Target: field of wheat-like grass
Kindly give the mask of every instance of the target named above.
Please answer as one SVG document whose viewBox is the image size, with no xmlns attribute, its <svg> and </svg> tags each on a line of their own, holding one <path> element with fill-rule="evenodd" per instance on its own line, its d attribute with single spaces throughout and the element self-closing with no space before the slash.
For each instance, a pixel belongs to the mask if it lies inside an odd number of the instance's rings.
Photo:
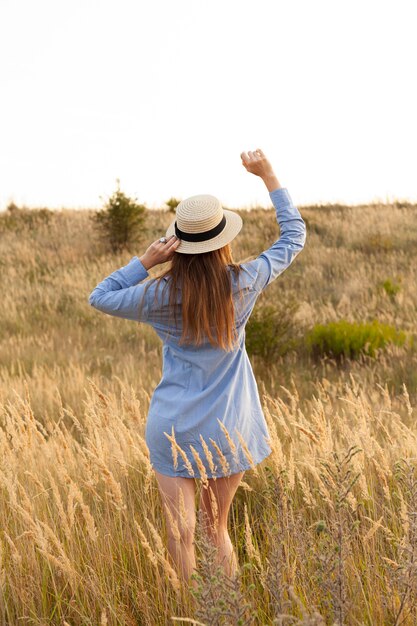
<svg viewBox="0 0 417 626">
<path fill-rule="evenodd" d="M 417 621 L 417 347 L 414 339 L 417 333 L 417 206 L 395 203 L 391 205 L 299 207 L 307 225 L 307 245 L 292 265 L 259 297 L 254 314 L 273 306 L 285 322 L 278 349 L 267 357 L 254 349 L 251 358 L 271 436 L 272 454 L 254 470 L 247 471 L 232 504 L 228 527 L 240 564 L 239 578 L 230 580 L 218 566 L 205 537 L 197 531 L 198 586 L 193 593 L 182 586 L 166 548 L 166 530 L 160 498 L 143 437 L 150 397 L 161 376 L 161 341 L 150 327 L 103 315 L 88 305 L 88 296 L 96 284 L 165 232 L 173 214 L 149 211 L 143 242 L 119 255 L 104 252 L 94 235 L 88 211 L 58 211 L 47 214 L 0 215 L 0 280 L 2 295 L 0 326 L 0 625 L 124 626 L 177 624 L 228 625 L 415 625 Z M 308 353 L 304 339 L 312 327 L 342 319 L 352 323 L 376 320 L 408 334 L 405 345 L 388 344 L 374 356 L 364 353 L 353 359 Z M 235 261 L 250 260 L 274 242 L 279 232 L 272 210 L 241 211 L 245 226 L 233 246 Z M 257 326 L 254 347 L 263 341 Z"/>
</svg>

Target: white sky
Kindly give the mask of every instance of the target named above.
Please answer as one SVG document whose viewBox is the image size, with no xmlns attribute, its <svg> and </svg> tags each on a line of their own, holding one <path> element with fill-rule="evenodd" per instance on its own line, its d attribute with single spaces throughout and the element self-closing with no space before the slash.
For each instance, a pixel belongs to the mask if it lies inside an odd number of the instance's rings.
<svg viewBox="0 0 417 626">
<path fill-rule="evenodd" d="M 182 198 L 202 192 L 217 195 L 228 208 L 271 203 L 261 179 L 247 173 L 241 164 L 240 152 L 261 147 L 271 160 L 281 184 L 287 187 L 296 203 L 386 201 L 396 198 L 417 200 L 417 174 L 416 2 L 408 0 L 157 0 L 0 0 L 0 210 L 11 201 L 32 206 L 99 208 L 115 188 L 119 176 L 122 190 L 150 207 L 162 205 L 171 195 Z"/>
</svg>

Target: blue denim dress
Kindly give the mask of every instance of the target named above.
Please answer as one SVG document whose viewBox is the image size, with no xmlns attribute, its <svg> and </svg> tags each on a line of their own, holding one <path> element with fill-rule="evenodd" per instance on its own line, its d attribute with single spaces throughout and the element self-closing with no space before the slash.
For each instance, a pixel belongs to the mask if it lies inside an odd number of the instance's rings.
<svg viewBox="0 0 417 626">
<path fill-rule="evenodd" d="M 133 257 L 127 265 L 115 271 L 96 286 L 89 296 L 89 304 L 106 314 L 151 325 L 162 340 L 163 358 L 162 377 L 152 396 L 146 421 L 145 438 L 153 468 L 165 475 L 200 478 L 222 477 L 252 468 L 272 453 L 270 438 L 252 368 L 245 348 L 245 327 L 259 294 L 288 267 L 303 248 L 306 240 L 306 226 L 287 189 L 280 188 L 270 193 L 280 230 L 280 237 L 254 260 L 241 264 L 242 270 L 238 277 L 231 271 L 232 285 L 238 341 L 234 350 L 229 352 L 212 346 L 208 341 L 200 346 L 178 344 L 182 329 L 180 318 L 174 326 L 168 303 L 168 289 L 156 289 L 156 281 L 151 281 L 145 296 L 144 289 L 148 273 L 137 256 Z M 175 302 L 181 303 L 181 289 Z M 143 305 L 139 314 L 139 302 Z"/>
</svg>

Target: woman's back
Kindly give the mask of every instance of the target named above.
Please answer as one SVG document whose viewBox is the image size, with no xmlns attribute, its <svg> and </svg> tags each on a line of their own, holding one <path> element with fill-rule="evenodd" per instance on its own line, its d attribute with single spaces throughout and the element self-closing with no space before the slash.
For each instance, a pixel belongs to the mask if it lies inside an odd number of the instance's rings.
<svg viewBox="0 0 417 626">
<path fill-rule="evenodd" d="M 170 302 L 170 277 L 166 276 L 159 281 L 142 282 L 149 274 L 138 257 L 133 257 L 127 266 L 113 273 L 96 287 L 88 299 L 91 305 L 109 314 L 150 324 L 163 342 L 163 363 L 161 379 L 153 394 L 148 412 L 145 435 L 152 465 L 161 473 L 172 476 L 190 476 L 190 468 L 196 477 L 200 476 L 199 464 L 195 458 L 196 454 L 204 460 L 209 445 L 218 456 L 218 476 L 224 475 L 226 462 L 231 474 L 253 466 L 270 454 L 269 435 L 252 369 L 245 347 L 245 327 L 258 297 L 263 290 L 289 266 L 304 246 L 306 235 L 305 223 L 286 189 L 280 187 L 270 193 L 280 230 L 279 238 L 255 259 L 242 264 L 238 274 L 229 268 L 237 334 L 237 338 L 234 349 L 229 351 L 212 345 L 208 339 L 200 345 L 181 343 L 182 327 L 181 309 L 182 289 L 177 285 L 175 297 L 177 320 L 173 323 L 173 311 Z M 186 453 L 190 463 L 175 464 L 175 445 L 172 438 Z M 212 468 L 207 470 L 209 476 L 217 476 Z"/>
<path fill-rule="evenodd" d="M 303 248 L 306 238 L 306 226 L 287 190 L 281 187 L 272 167 L 261 149 L 240 154 L 245 170 L 263 179 L 275 208 L 281 236 L 254 260 L 239 265 L 234 263 L 230 243 L 242 229 L 243 221 L 239 214 L 223 208 L 220 199 L 207 194 L 191 196 L 180 202 L 165 235 L 152 243 L 141 257 L 133 257 L 129 263 L 106 278 L 90 294 L 89 303 L 105 313 L 151 325 L 162 340 L 163 359 L 162 376 L 151 398 L 145 429 L 145 439 L 166 510 L 169 552 L 187 579 L 195 566 L 194 531 L 196 525 L 195 478 L 203 480 L 198 507 L 202 514 L 203 528 L 218 549 L 217 558 L 226 566 L 229 576 L 237 572 L 237 560 L 227 528 L 228 510 L 246 469 L 253 469 L 274 451 L 251 365 L 245 347 L 245 328 L 259 294 L 288 267 Z M 172 261 L 167 271 L 148 281 L 148 269 Z"/>
</svg>

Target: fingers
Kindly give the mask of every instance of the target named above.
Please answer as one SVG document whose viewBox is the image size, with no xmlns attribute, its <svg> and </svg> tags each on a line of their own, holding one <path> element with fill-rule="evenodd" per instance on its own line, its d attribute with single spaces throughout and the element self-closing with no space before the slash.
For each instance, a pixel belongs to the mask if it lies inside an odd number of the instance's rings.
<svg viewBox="0 0 417 626">
<path fill-rule="evenodd" d="M 167 249 L 175 249 L 181 242 L 181 240 L 177 237 L 175 235 L 171 235 L 168 239 L 166 243 L 167 244 L 163 244 L 166 248 Z"/>
<path fill-rule="evenodd" d="M 172 254 L 175 250 L 180 244 L 181 240 L 174 235 L 171 235 L 165 243 L 158 240 L 155 242 L 158 246 L 160 255 L 161 253 L 163 257 L 168 258 L 170 254 Z"/>
<path fill-rule="evenodd" d="M 241 155 L 242 160 L 245 162 L 249 162 L 255 159 L 257 157 L 255 156 L 253 151 L 249 151 L 246 153 L 247 152 L 242 152 Z"/>
<path fill-rule="evenodd" d="M 168 247 L 172 246 L 178 239 L 175 235 L 172 235 L 168 238 L 167 238 L 166 242 L 163 242 L 159 239 L 154 242 L 154 244 L 164 248 L 165 249 Z"/>
<path fill-rule="evenodd" d="M 249 151 L 248 155 L 249 154 L 252 160 L 258 160 L 264 158 L 264 156 L 263 152 L 259 149 L 258 149 L 254 151 Z"/>
<path fill-rule="evenodd" d="M 164 244 L 165 248 L 164 252 L 166 260 L 169 260 L 172 256 L 180 244 L 181 240 L 174 235 L 172 235 L 168 240 L 166 244 Z"/>
<path fill-rule="evenodd" d="M 240 155 L 244 165 L 245 165 L 251 162 L 259 160 L 265 158 L 265 156 L 262 150 L 258 148 L 254 151 L 242 152 L 241 155 Z"/>
</svg>

